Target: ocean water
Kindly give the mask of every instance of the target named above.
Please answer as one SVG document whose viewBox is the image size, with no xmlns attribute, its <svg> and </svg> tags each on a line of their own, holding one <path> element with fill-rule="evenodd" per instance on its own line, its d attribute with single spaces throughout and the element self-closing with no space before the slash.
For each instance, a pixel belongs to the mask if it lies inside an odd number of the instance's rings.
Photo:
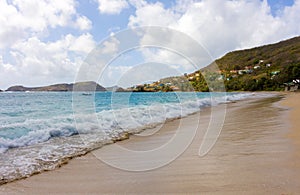
<svg viewBox="0 0 300 195">
<path fill-rule="evenodd" d="M 114 139 L 124 135 L 125 132 L 134 133 L 139 132 L 145 129 L 161 124 L 170 119 L 183 117 L 200 111 L 206 107 L 243 99 L 267 96 L 266 94 L 246 93 L 186 93 L 182 92 L 178 93 L 122 93 L 102 92 L 90 94 L 61 92 L 7 93 L 0 93 L 0 184 L 29 176 L 42 171 L 54 169 L 67 161 L 72 157 L 84 154 L 96 148 L 99 148 L 105 144 L 112 143 Z"/>
</svg>

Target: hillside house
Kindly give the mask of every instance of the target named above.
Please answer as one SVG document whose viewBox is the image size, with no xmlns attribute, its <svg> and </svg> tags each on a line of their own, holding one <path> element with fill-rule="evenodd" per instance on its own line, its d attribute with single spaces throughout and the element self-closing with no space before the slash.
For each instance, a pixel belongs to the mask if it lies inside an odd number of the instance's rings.
<svg viewBox="0 0 300 195">
<path fill-rule="evenodd" d="M 180 91 L 179 87 L 175 86 L 170 86 L 170 89 L 173 91 Z"/>
<path fill-rule="evenodd" d="M 250 74 L 254 72 L 253 71 L 252 69 L 246 69 L 244 70 L 239 70 L 238 73 L 240 75 L 246 74 Z"/>
<path fill-rule="evenodd" d="M 294 82 L 284 83 L 285 89 L 285 91 L 289 91 L 293 92 L 300 91 L 300 79 L 296 79 L 294 80 L 292 81 Z"/>
<path fill-rule="evenodd" d="M 273 75 L 277 75 L 281 72 L 279 71 L 274 71 L 269 74 Z"/>
</svg>

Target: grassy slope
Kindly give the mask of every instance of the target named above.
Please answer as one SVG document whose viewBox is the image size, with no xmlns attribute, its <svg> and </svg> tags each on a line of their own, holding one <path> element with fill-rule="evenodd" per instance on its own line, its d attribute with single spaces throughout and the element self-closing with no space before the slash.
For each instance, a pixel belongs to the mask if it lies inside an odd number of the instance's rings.
<svg viewBox="0 0 300 195">
<path fill-rule="evenodd" d="M 223 57 L 215 61 L 221 69 L 227 70 L 231 70 L 238 66 L 252 66 L 258 63 L 259 60 L 264 60 L 264 63 L 271 63 L 273 68 L 281 68 L 288 65 L 292 63 L 296 63 L 300 62 L 300 36 L 294 38 L 274 44 L 263 46 L 245 50 L 238 51 L 234 51 L 227 54 Z"/>
</svg>

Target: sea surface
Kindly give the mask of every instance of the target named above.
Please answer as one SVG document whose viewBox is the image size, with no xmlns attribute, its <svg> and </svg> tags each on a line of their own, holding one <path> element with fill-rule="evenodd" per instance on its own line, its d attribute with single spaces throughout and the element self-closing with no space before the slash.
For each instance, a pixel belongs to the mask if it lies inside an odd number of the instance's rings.
<svg viewBox="0 0 300 195">
<path fill-rule="evenodd" d="M 0 93 L 0 184 L 29 176 L 47 170 L 51 170 L 62 165 L 73 157 L 84 154 L 92 150 L 114 141 L 125 135 L 125 133 L 136 133 L 163 123 L 168 120 L 184 117 L 200 111 L 206 107 L 219 105 L 218 104 L 241 100 L 248 98 L 256 98 L 270 96 L 270 94 L 256 93 L 193 93 L 189 92 L 165 93 L 126 93 L 100 92 L 96 93 L 66 92 L 32 92 L 28 93 L 22 92 L 7 93 Z"/>
</svg>

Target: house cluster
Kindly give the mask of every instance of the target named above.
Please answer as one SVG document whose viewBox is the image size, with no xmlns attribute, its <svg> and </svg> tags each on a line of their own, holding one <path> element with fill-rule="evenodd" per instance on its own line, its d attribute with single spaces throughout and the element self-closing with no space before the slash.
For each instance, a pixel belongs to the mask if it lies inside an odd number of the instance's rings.
<svg viewBox="0 0 300 195">
<path fill-rule="evenodd" d="M 276 75 L 280 74 L 280 70 L 279 72 L 278 70 L 270 72 L 270 70 L 269 68 L 273 65 L 270 63 L 264 63 L 264 60 L 259 60 L 257 64 L 254 66 L 246 66 L 242 69 L 238 69 L 228 70 L 230 71 L 223 70 L 219 71 L 219 74 L 225 75 L 227 80 L 229 80 L 232 78 L 234 78 L 240 75 L 251 74 L 256 71 L 269 69 L 268 71 L 271 77 L 272 80 Z"/>
<path fill-rule="evenodd" d="M 258 64 L 254 66 L 245 66 L 244 69 L 238 70 L 230 70 L 230 73 L 235 74 L 241 75 L 246 74 L 251 74 L 255 71 L 253 70 L 258 70 L 264 67 L 262 66 L 265 66 L 267 68 L 271 67 L 271 64 L 270 63 L 264 64 L 264 60 L 259 60 Z"/>
<path fill-rule="evenodd" d="M 296 91 L 300 91 L 300 79 L 294 79 L 293 81 L 288 83 L 284 83 L 285 89 L 285 91 L 290 91 L 294 92 Z"/>
<path fill-rule="evenodd" d="M 230 70 L 218 70 L 216 73 L 220 76 L 218 76 L 211 74 L 210 76 L 218 80 L 222 80 L 226 79 L 227 80 L 231 80 L 231 79 L 239 76 L 240 75 L 251 74 L 256 71 L 262 70 L 269 69 L 269 71 L 268 71 L 272 79 L 281 72 L 279 71 L 274 71 L 270 72 L 270 70 L 269 68 L 273 65 L 270 63 L 265 63 L 264 60 L 259 60 L 255 66 L 244 66 L 243 68 L 239 68 Z M 199 79 L 200 73 L 198 72 L 190 74 L 184 74 L 185 77 L 190 81 L 194 81 L 198 79 Z"/>
</svg>

